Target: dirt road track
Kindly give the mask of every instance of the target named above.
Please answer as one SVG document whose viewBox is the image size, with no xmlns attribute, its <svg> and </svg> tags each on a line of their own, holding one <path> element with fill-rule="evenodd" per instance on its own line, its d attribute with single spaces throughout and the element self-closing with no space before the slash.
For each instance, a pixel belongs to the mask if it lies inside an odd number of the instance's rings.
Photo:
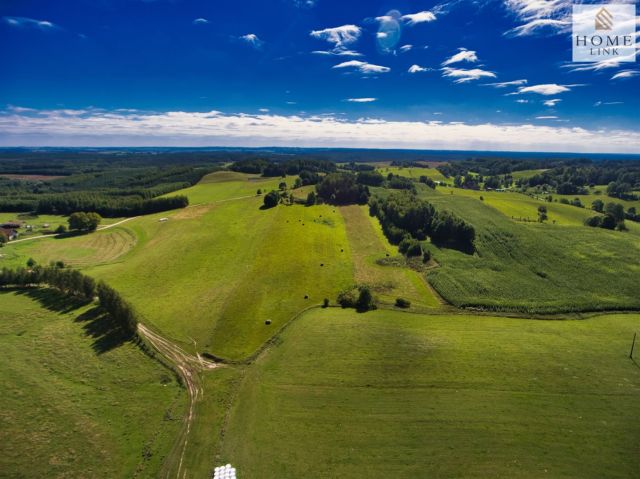
<svg viewBox="0 0 640 479">
<path fill-rule="evenodd" d="M 183 468 L 183 462 L 189 439 L 192 424 L 195 419 L 195 403 L 204 395 L 200 376 L 200 372 L 217 368 L 220 364 L 204 359 L 199 354 L 193 355 L 187 353 L 178 346 L 149 329 L 142 324 L 138 324 L 138 333 L 145 339 L 161 354 L 176 367 L 183 380 L 189 395 L 189 406 L 182 431 L 173 449 L 179 453 L 177 467 L 169 465 L 163 477 L 187 478 L 187 470 Z M 172 473 L 175 468 L 175 477 Z"/>
</svg>

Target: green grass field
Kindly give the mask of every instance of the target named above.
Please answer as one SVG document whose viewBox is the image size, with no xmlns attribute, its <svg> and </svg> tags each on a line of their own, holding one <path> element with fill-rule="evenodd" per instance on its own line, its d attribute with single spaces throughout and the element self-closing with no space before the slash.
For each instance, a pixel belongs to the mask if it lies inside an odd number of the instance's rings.
<svg viewBox="0 0 640 479">
<path fill-rule="evenodd" d="M 1 388 L 0 401 L 0 477 L 82 477 L 87 478 L 156 477 L 177 433 L 186 397 L 183 389 L 176 383 L 173 373 L 145 355 L 134 345 L 123 341 L 120 333 L 109 328 L 109 324 L 88 307 L 75 308 L 69 301 L 50 291 L 34 290 L 30 292 L 0 291 L 0 301 L 4 314 L 0 327 L 0 345 L 2 349 L 0 373 Z"/>
<path fill-rule="evenodd" d="M 375 262 L 389 256 L 394 257 L 398 255 L 397 248 L 389 243 L 384 235 L 377 219 L 369 216 L 367 206 L 341 206 L 340 211 L 344 217 L 355 270 L 355 279 L 357 283 L 370 285 L 381 302 L 388 305 L 393 305 L 398 297 L 410 300 L 414 308 L 434 308 L 440 305 L 421 273 L 405 267 L 383 266 Z"/>
<path fill-rule="evenodd" d="M 640 409 L 640 368 L 627 357 L 633 332 L 640 327 L 640 315 L 603 316 L 581 321 L 542 321 L 475 316 L 425 316 L 379 310 L 365 315 L 334 308 L 309 312 L 283 334 L 282 339 L 247 372 L 232 412 L 222 448 L 221 463 L 232 462 L 242 477 L 278 478 L 461 477 L 568 477 L 595 478 L 634 477 L 640 468 L 640 435 L 636 424 Z"/>
<path fill-rule="evenodd" d="M 464 190 L 436 189 L 422 188 L 419 193 L 438 207 L 452 211 L 471 223 L 476 229 L 476 254 L 470 255 L 446 248 L 434 250 L 435 259 L 442 267 L 429 271 L 429 281 L 442 296 L 456 306 L 477 307 L 518 311 L 526 313 L 613 309 L 640 309 L 640 297 L 637 293 L 637 285 L 640 269 L 637 258 L 640 253 L 640 240 L 635 232 L 619 232 L 587 227 L 515 222 L 492 207 L 474 198 L 459 193 Z"/>
<path fill-rule="evenodd" d="M 538 206 L 546 206 L 548 213 L 548 223 L 563 225 L 573 225 L 580 226 L 584 225 L 584 220 L 594 215 L 592 211 L 554 202 L 548 202 L 519 193 L 507 191 L 503 192 L 471 190 L 458 188 L 443 189 L 439 191 L 444 194 L 463 196 L 478 199 L 482 197 L 485 204 L 494 208 L 513 220 L 523 222 L 536 222 L 538 217 Z"/>
<path fill-rule="evenodd" d="M 436 168 L 412 167 L 397 167 L 386 166 L 377 168 L 385 176 L 391 173 L 395 175 L 409 177 L 418 180 L 422 176 L 426 176 L 436 181 L 452 183 L 452 178 L 449 182 Z"/>
</svg>

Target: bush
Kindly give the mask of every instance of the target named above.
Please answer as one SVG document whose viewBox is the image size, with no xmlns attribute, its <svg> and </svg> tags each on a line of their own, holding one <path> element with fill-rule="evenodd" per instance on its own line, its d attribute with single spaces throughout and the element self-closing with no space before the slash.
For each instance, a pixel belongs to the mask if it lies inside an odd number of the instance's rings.
<svg viewBox="0 0 640 479">
<path fill-rule="evenodd" d="M 359 289 L 359 295 L 356 304 L 356 310 L 360 312 L 364 312 L 377 309 L 376 302 L 368 286 L 361 286 Z"/>
<path fill-rule="evenodd" d="M 280 196 L 278 192 L 274 190 L 272 190 L 264 196 L 263 202 L 265 207 L 267 208 L 271 208 L 277 206 L 280 200 Z"/>
<path fill-rule="evenodd" d="M 57 234 L 63 234 L 67 232 L 67 230 L 66 226 L 62 225 L 59 225 L 55 230 L 54 232 Z"/>
<path fill-rule="evenodd" d="M 424 250 L 423 255 L 423 262 L 426 263 L 430 261 L 431 259 L 431 252 L 428 250 Z"/>
<path fill-rule="evenodd" d="M 323 302 L 322 307 L 325 308 L 329 307 L 330 301 L 328 298 L 324 298 Z"/>
<path fill-rule="evenodd" d="M 410 307 L 411 306 L 411 302 L 410 301 L 403 298 L 397 298 L 395 302 L 395 306 L 397 307 L 406 309 Z"/>
</svg>

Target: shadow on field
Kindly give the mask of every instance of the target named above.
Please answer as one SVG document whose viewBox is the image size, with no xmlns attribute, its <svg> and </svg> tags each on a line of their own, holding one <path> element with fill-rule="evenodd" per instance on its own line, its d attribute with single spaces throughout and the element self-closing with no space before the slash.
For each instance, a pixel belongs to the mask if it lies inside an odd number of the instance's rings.
<svg viewBox="0 0 640 479">
<path fill-rule="evenodd" d="M 76 318 L 76 322 L 83 323 L 83 328 L 86 334 L 94 339 L 92 347 L 97 354 L 102 354 L 112 350 L 131 340 L 131 335 L 126 332 L 112 319 L 108 313 L 96 306 L 88 310 Z"/>
<path fill-rule="evenodd" d="M 44 288 L 32 288 L 30 289 L 22 289 L 18 291 L 18 294 L 25 295 L 36 301 L 48 310 L 60 313 L 69 313 L 87 304 L 87 301 L 63 295 L 56 291 L 56 290 Z"/>
<path fill-rule="evenodd" d="M 94 306 L 76 317 L 75 322 L 81 323 L 85 334 L 93 339 L 92 347 L 97 354 L 102 354 L 118 347 L 131 339 L 131 335 L 126 332 L 103 310 L 98 306 Z M 43 288 L 19 290 L 18 294 L 26 295 L 38 302 L 45 308 L 58 313 L 71 313 L 81 307 L 86 306 L 89 302 L 61 294 L 55 290 Z"/>
</svg>

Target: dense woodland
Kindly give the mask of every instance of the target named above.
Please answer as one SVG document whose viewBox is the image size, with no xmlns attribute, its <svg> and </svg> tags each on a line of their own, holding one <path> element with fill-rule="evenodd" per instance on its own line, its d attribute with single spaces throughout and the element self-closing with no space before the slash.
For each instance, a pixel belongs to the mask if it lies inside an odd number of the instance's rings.
<svg viewBox="0 0 640 479">
<path fill-rule="evenodd" d="M 430 238 L 432 242 L 440 245 L 453 247 L 472 252 L 474 248 L 475 232 L 473 227 L 457 216 L 447 211 L 439 211 L 430 203 L 417 197 L 410 192 L 395 192 L 385 198 L 381 197 L 373 197 L 370 201 L 370 214 L 378 218 L 385 234 L 391 243 L 399 245 L 401 251 L 409 253 L 418 252 L 419 248 L 415 246 L 417 242 Z"/>
<path fill-rule="evenodd" d="M 86 158 L 82 155 L 58 158 L 49 154 L 44 156 L 27 154 L 13 158 L 6 158 L 6 153 L 0 156 L 0 212 L 23 212 L 30 211 L 40 214 L 70 214 L 77 211 L 96 212 L 105 217 L 129 216 L 152 213 L 187 206 L 188 200 L 184 197 L 159 198 L 159 196 L 196 184 L 206 173 L 220 169 L 220 165 L 210 163 L 200 158 L 195 159 L 174 157 L 139 155 L 111 155 L 105 158 Z"/>
</svg>

